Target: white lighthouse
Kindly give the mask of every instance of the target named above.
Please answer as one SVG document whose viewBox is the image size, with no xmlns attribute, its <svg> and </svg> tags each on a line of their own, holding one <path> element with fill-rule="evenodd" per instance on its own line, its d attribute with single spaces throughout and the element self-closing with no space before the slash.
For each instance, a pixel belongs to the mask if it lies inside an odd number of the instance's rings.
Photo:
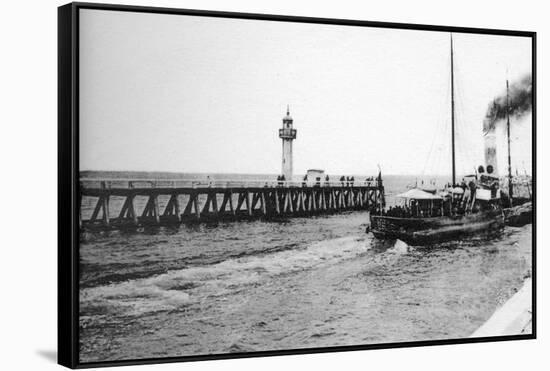
<svg viewBox="0 0 550 371">
<path fill-rule="evenodd" d="M 286 181 L 291 181 L 293 173 L 293 156 L 292 143 L 296 136 L 297 130 L 293 128 L 293 120 L 289 112 L 289 108 L 287 105 L 287 111 L 286 115 L 283 119 L 283 127 L 279 131 L 279 136 L 282 140 L 282 173 Z"/>
</svg>

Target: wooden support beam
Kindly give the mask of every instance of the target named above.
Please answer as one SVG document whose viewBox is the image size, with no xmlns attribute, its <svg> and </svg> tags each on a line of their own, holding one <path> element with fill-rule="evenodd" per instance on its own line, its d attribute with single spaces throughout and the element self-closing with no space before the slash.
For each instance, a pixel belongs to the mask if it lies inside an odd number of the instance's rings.
<svg viewBox="0 0 550 371">
<path fill-rule="evenodd" d="M 292 197 L 290 188 L 289 190 L 288 188 L 285 193 L 285 204 L 284 211 L 287 212 L 293 213 L 294 210 L 292 201 L 291 197 Z"/>
<path fill-rule="evenodd" d="M 103 211 L 103 223 L 107 226 L 111 225 L 110 224 L 109 202 L 109 194 L 106 194 L 103 198 L 103 207 L 102 205 Z"/>
<path fill-rule="evenodd" d="M 205 203 L 203 206 L 202 211 L 203 214 L 207 214 L 208 213 L 210 209 L 211 199 L 210 193 L 208 193 L 207 196 Z"/>
<path fill-rule="evenodd" d="M 305 201 L 304 196 L 305 198 L 305 194 L 304 190 L 299 190 L 298 193 L 299 208 L 300 208 L 302 212 L 306 212 L 307 210 L 305 205 Z"/>
<path fill-rule="evenodd" d="M 226 191 L 225 193 L 224 191 L 222 202 L 220 206 L 219 211 L 221 213 L 225 213 L 227 204 L 228 204 L 229 195 L 230 195 L 228 191 Z"/>
<path fill-rule="evenodd" d="M 260 195 L 261 205 L 262 212 L 264 216 L 267 216 L 267 207 L 266 202 L 265 191 L 261 190 L 263 191 L 260 191 Z"/>
<path fill-rule="evenodd" d="M 279 199 L 279 194 L 277 189 L 276 188 L 274 192 L 275 204 L 275 210 L 278 216 L 279 215 L 281 214 Z"/>
<path fill-rule="evenodd" d="M 321 190 L 321 208 L 323 211 L 327 210 L 326 199 L 326 197 L 325 190 Z"/>
<path fill-rule="evenodd" d="M 177 193 L 174 193 L 173 195 L 174 199 L 173 206 L 175 215 L 176 215 L 178 221 L 181 221 L 181 215 L 180 206 L 179 197 Z"/>
<path fill-rule="evenodd" d="M 244 202 L 245 196 L 244 192 L 240 192 L 238 195 L 238 199 L 237 204 L 236 211 L 240 211 L 242 206 Z"/>
<path fill-rule="evenodd" d="M 369 193 L 369 199 L 372 207 L 376 205 L 376 190 L 370 190 Z"/>
<path fill-rule="evenodd" d="M 135 196 L 133 195 L 131 195 L 127 198 L 129 198 L 128 203 L 128 209 L 127 216 L 133 220 L 134 225 L 138 225 L 138 217 L 135 209 L 134 202 Z"/>
<path fill-rule="evenodd" d="M 94 208 L 94 210 L 90 219 L 91 222 L 93 222 L 97 219 L 98 215 L 101 210 L 103 203 L 103 196 L 100 196 L 97 201 L 96 205 Z"/>
<path fill-rule="evenodd" d="M 153 199 L 153 214 L 155 221 L 156 224 L 160 224 L 160 213 L 158 199 L 158 195 L 155 194 L 151 196 Z"/>
<path fill-rule="evenodd" d="M 138 223 L 138 219 L 136 213 L 135 214 L 134 201 L 135 195 L 133 194 L 128 194 L 128 195 L 125 200 L 118 217 L 118 221 L 122 223 L 125 219 L 130 218 L 133 222 L 136 226 Z"/>
<path fill-rule="evenodd" d="M 154 220 L 156 224 L 160 224 L 160 215 L 158 201 L 158 195 L 155 194 L 151 194 L 142 213 L 142 218 L 147 218 L 152 217 Z"/>
<path fill-rule="evenodd" d="M 236 213 L 233 204 L 233 191 L 230 189 L 231 190 L 227 191 L 229 196 L 228 198 L 230 210 L 230 212 L 232 215 L 236 215 Z"/>
<path fill-rule="evenodd" d="M 299 211 L 298 194 L 300 193 L 294 190 L 290 192 L 291 196 L 291 201 L 293 212 L 297 212 Z"/>
<path fill-rule="evenodd" d="M 199 202 L 199 194 L 196 192 L 192 194 L 192 196 L 195 212 L 195 217 L 196 219 L 200 219 L 201 214 Z"/>
<path fill-rule="evenodd" d="M 299 212 L 300 210 L 300 191 L 298 190 L 293 190 L 295 191 L 291 191 L 292 198 L 291 196 L 291 198 L 294 210 L 294 212 Z"/>
<path fill-rule="evenodd" d="M 252 198 L 252 202 L 251 206 L 252 210 L 256 209 L 257 204 L 260 199 L 260 192 L 253 192 Z"/>
<path fill-rule="evenodd" d="M 171 216 L 176 217 L 179 222 L 181 219 L 180 212 L 180 208 L 179 201 L 177 193 L 173 193 L 165 207 L 165 209 L 162 215 L 166 217 L 167 216 Z"/>
<path fill-rule="evenodd" d="M 218 208 L 217 197 L 217 193 L 215 192 L 210 192 L 209 195 L 210 198 L 211 196 L 211 203 L 213 211 L 213 213 L 216 217 L 218 214 Z"/>
<path fill-rule="evenodd" d="M 246 190 L 244 192 L 246 206 L 247 208 L 248 216 L 252 216 L 253 215 L 253 211 L 251 206 L 249 192 L 250 191 Z"/>
<path fill-rule="evenodd" d="M 151 214 L 152 216 L 152 200 L 153 199 L 149 198 L 142 212 L 142 213 L 141 217 L 144 218 L 149 217 Z"/>
<path fill-rule="evenodd" d="M 308 190 L 307 192 L 306 190 L 306 204 L 307 210 L 311 212 L 313 209 L 313 204 L 312 190 Z"/>
<path fill-rule="evenodd" d="M 318 208 L 317 205 L 317 193 L 316 191 L 312 189 L 311 191 L 312 203 L 312 211 L 316 212 Z"/>
<path fill-rule="evenodd" d="M 162 214 L 164 216 L 169 216 L 173 215 L 173 199 L 172 195 L 165 206 L 164 210 Z"/>
<path fill-rule="evenodd" d="M 194 203 L 194 199 L 192 194 L 190 194 L 189 197 L 188 201 L 184 210 L 183 213 L 184 216 L 188 216 L 192 214 L 192 211 Z"/>
<path fill-rule="evenodd" d="M 127 212 L 128 208 L 128 203 L 131 196 L 127 196 L 119 213 L 118 218 L 120 220 L 121 220 L 126 217 Z"/>
<path fill-rule="evenodd" d="M 290 199 L 289 205 L 291 206 L 290 208 L 290 212 L 294 212 L 296 209 L 295 195 L 293 191 L 291 190 L 288 191 L 289 201 Z"/>
</svg>

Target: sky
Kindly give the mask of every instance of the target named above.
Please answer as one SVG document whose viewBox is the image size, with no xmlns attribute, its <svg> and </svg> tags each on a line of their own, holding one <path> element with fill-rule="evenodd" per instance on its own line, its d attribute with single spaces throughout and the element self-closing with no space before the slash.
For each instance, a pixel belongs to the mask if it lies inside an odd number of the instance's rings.
<svg viewBox="0 0 550 371">
<path fill-rule="evenodd" d="M 330 174 L 377 174 L 379 164 L 385 174 L 449 174 L 451 170 L 450 149 L 450 33 L 361 27 L 92 10 L 80 9 L 80 169 L 228 173 L 277 174 L 281 172 L 281 141 L 277 136 L 288 103 L 298 133 L 294 144 L 294 173 L 303 174 L 310 168 L 323 169 Z M 531 38 L 454 33 L 457 158 L 457 172 L 464 174 L 483 163 L 482 123 L 488 104 L 504 91 L 507 78 L 513 81 L 531 72 Z M 531 114 L 512 124 L 512 152 L 514 169 L 531 173 Z M 505 169 L 505 150 L 504 133 L 501 126 L 497 129 L 499 146 L 497 152 L 500 170 Z"/>
</svg>

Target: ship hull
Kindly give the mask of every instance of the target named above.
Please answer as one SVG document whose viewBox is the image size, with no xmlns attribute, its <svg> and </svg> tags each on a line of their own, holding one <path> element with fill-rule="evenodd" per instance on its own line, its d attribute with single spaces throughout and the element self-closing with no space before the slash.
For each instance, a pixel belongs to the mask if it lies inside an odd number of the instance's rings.
<svg viewBox="0 0 550 371">
<path fill-rule="evenodd" d="M 533 209 L 532 202 L 526 202 L 522 204 L 510 208 L 504 209 L 505 219 L 505 223 L 510 226 L 519 227 L 523 226 L 527 224 L 531 224 L 533 219 Z"/>
<path fill-rule="evenodd" d="M 405 218 L 375 215 L 370 216 L 371 225 L 370 230 L 375 237 L 382 239 L 400 239 L 410 244 L 418 244 L 422 245 L 462 238 L 467 235 L 482 233 L 492 233 L 501 229 L 504 225 L 504 214 L 500 211 L 496 211 L 483 212 L 461 216 L 447 216 L 428 218 Z"/>
</svg>

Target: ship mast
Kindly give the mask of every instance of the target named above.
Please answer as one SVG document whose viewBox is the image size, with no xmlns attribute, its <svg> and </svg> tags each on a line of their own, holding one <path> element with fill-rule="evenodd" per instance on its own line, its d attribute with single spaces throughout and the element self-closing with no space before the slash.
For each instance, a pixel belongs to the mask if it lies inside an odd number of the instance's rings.
<svg viewBox="0 0 550 371">
<path fill-rule="evenodd" d="M 452 150 L 452 185 L 454 186 L 456 183 L 456 174 L 455 153 L 455 112 L 454 89 L 454 60 L 453 47 L 453 43 L 452 32 L 451 34 L 450 44 L 451 50 L 451 128 Z"/>
<path fill-rule="evenodd" d="M 513 192 L 512 175 L 511 156 L 510 133 L 510 123 L 509 110 L 510 112 L 509 103 L 509 82 L 507 79 L 506 84 L 506 106 L 507 128 L 507 134 L 508 156 L 508 187 L 510 202 L 512 205 L 513 197 Z"/>
</svg>

